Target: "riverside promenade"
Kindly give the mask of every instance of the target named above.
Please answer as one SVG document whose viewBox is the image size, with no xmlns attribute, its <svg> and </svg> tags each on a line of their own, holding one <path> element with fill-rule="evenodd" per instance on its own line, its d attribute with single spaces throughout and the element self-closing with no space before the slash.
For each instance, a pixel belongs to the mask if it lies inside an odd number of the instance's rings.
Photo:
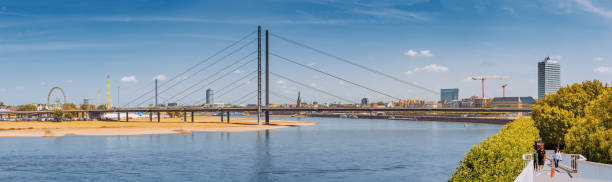
<svg viewBox="0 0 612 182">
<path fill-rule="evenodd" d="M 533 177 L 533 181 L 536 182 L 567 182 L 571 181 L 578 182 L 603 182 L 602 180 L 586 179 L 581 178 L 576 174 L 578 173 L 568 173 L 567 171 L 560 168 L 557 168 L 556 172 L 554 177 L 551 177 L 552 164 L 550 161 L 546 161 L 544 169 L 541 170 L 537 172 L 534 172 Z"/>
<path fill-rule="evenodd" d="M 537 171 L 533 171 L 533 161 L 531 160 L 524 162 L 528 162 L 524 169 L 524 172 L 528 172 L 532 174 L 533 178 L 518 177 L 520 178 L 515 179 L 515 182 L 524 181 L 530 181 L 528 182 L 537 181 L 537 182 L 544 181 L 558 181 L 563 182 L 567 181 L 590 182 L 595 182 L 612 181 L 612 178 L 609 178 L 610 175 L 601 173 L 608 173 L 612 169 L 610 165 L 606 164 L 595 163 L 586 161 L 586 159 L 580 160 L 577 161 L 578 165 L 578 171 L 573 173 L 569 171 L 570 162 L 571 158 L 569 154 L 562 154 L 564 160 L 559 162 L 559 168 L 556 169 L 554 177 L 550 175 L 553 168 L 553 164 L 550 160 L 546 160 L 544 164 L 544 168 Z M 552 154 L 552 151 L 547 151 L 548 154 Z M 553 158 L 549 155 L 547 156 Z"/>
</svg>

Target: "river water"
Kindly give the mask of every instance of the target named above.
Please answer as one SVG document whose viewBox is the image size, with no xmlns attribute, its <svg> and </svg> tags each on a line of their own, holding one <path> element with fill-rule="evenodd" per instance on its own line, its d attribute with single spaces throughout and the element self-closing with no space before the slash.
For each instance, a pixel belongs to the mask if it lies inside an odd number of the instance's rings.
<svg viewBox="0 0 612 182">
<path fill-rule="evenodd" d="M 201 132 L 185 135 L 95 136 L 68 136 L 56 138 L 0 138 L 0 181 L 446 181 L 469 148 L 501 129 L 501 125 L 443 122 L 326 118 L 286 118 L 292 120 L 317 121 L 318 125 L 254 132 L 223 133 L 217 132 Z"/>
</svg>

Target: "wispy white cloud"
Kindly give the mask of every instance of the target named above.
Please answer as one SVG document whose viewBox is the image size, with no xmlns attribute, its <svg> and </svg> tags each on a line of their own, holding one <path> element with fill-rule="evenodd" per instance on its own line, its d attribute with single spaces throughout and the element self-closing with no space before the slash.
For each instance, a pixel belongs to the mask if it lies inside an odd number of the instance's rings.
<svg viewBox="0 0 612 182">
<path fill-rule="evenodd" d="M 187 23 L 203 23 L 226 24 L 253 25 L 262 24 L 320 24 L 325 25 L 359 23 L 364 21 L 356 20 L 337 20 L 325 19 L 289 20 L 285 19 L 269 20 L 259 20 L 251 19 L 253 20 L 241 19 L 217 19 L 197 17 L 142 17 L 116 16 L 114 17 L 91 17 L 83 19 L 85 21 L 95 21 L 118 22 L 164 22 Z"/>
<path fill-rule="evenodd" d="M 612 68 L 610 67 L 604 66 L 600 66 L 596 68 L 593 71 L 593 72 L 598 73 L 612 73 Z"/>
<path fill-rule="evenodd" d="M 423 67 L 417 68 L 414 69 L 409 71 L 405 72 L 406 75 L 411 75 L 418 72 L 447 72 L 449 71 L 448 67 L 435 64 L 431 64 Z"/>
<path fill-rule="evenodd" d="M 239 69 L 237 69 L 232 73 L 237 73 L 240 74 L 238 73 L 243 73 L 243 71 Z"/>
<path fill-rule="evenodd" d="M 67 83 L 73 83 L 73 80 L 67 80 Z"/>
<path fill-rule="evenodd" d="M 593 61 L 600 62 L 604 60 L 604 58 L 602 57 L 596 57 L 592 59 L 595 60 Z"/>
<path fill-rule="evenodd" d="M 175 37 L 192 38 L 196 38 L 209 39 L 216 40 L 233 41 L 237 41 L 235 40 L 237 39 L 228 37 L 217 35 L 202 34 L 184 33 L 176 33 L 174 34 L 165 34 L 165 36 L 171 37 Z"/>
<path fill-rule="evenodd" d="M 503 7 L 502 10 L 504 10 L 508 12 L 509 14 L 514 15 L 515 14 L 515 10 L 513 8 Z"/>
<path fill-rule="evenodd" d="M 436 56 L 429 50 L 421 50 L 419 51 L 411 49 L 404 53 L 404 55 L 414 57 L 431 57 Z"/>
<path fill-rule="evenodd" d="M 511 78 L 508 76 L 500 76 L 496 74 L 492 75 L 484 76 L 485 78 L 492 79 L 503 80 L 507 80 Z M 467 77 L 462 80 L 465 82 L 475 81 L 476 80 L 471 79 L 475 77 Z"/>
<path fill-rule="evenodd" d="M 350 10 L 351 12 L 359 14 L 373 16 L 381 18 L 392 18 L 402 20 L 428 21 L 430 19 L 429 18 L 419 13 L 392 8 L 373 8 L 369 9 L 359 8 L 355 8 Z"/>
<path fill-rule="evenodd" d="M 42 82 L 41 81 L 40 86 L 46 86 L 48 84 L 46 82 Z"/>
<path fill-rule="evenodd" d="M 428 2 L 428 0 L 414 0 L 392 1 L 355 1 L 347 0 L 343 1 L 327 0 L 309 0 L 309 2 L 317 4 L 324 5 L 340 9 L 340 13 L 348 13 L 368 17 L 372 17 L 380 19 L 392 19 L 406 21 L 426 21 L 430 20 L 429 14 L 426 12 L 422 12 L 410 11 L 400 7 L 404 7 L 411 6 L 415 4 L 424 3 Z"/>
<path fill-rule="evenodd" d="M 27 17 L 32 16 L 24 13 L 21 13 L 6 11 L 0 10 L 0 15 L 16 16 L 20 16 Z"/>
<path fill-rule="evenodd" d="M 161 74 L 158 75 L 152 78 L 152 80 L 156 80 L 156 79 L 160 81 L 166 80 L 167 78 L 165 75 Z"/>
<path fill-rule="evenodd" d="M 576 3 L 581 6 L 582 10 L 599 15 L 605 18 L 612 18 L 612 11 L 594 5 L 591 1 L 587 0 L 575 0 Z"/>
<path fill-rule="evenodd" d="M 528 82 L 530 84 L 536 84 L 537 82 L 537 80 L 535 79 L 529 79 Z"/>
<path fill-rule="evenodd" d="M 48 43 L 46 44 L 10 44 L 0 45 L 0 52 L 5 52 L 28 51 L 51 51 L 64 50 L 85 49 L 108 48 L 122 47 L 126 45 L 112 44 L 92 44 L 70 43 Z"/>
<path fill-rule="evenodd" d="M 276 84 L 283 85 L 286 83 L 284 80 L 278 80 L 277 79 Z"/>
<path fill-rule="evenodd" d="M 125 76 L 121 78 L 120 82 L 125 83 L 134 83 L 138 82 L 138 81 L 135 76 Z"/>
</svg>

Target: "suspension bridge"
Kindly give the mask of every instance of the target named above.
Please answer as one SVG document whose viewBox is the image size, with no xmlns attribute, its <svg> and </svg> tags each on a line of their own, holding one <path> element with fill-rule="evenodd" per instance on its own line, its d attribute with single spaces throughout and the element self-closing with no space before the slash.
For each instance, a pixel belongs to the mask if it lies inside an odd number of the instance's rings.
<svg viewBox="0 0 612 182">
<path fill-rule="evenodd" d="M 153 121 L 153 114 L 156 114 L 159 122 L 161 112 L 183 112 L 186 121 L 189 112 L 192 119 L 197 112 L 210 112 L 227 113 L 228 121 L 230 112 L 256 112 L 258 124 L 262 124 L 262 117 L 265 117 L 265 124 L 269 123 L 270 112 L 434 112 L 470 112 L 501 113 L 505 112 L 518 113 L 530 112 L 530 108 L 426 108 L 404 107 L 383 108 L 375 107 L 361 107 L 358 99 L 350 98 L 298 80 L 295 76 L 271 70 L 270 65 L 270 57 L 276 61 L 292 65 L 298 68 L 292 72 L 302 72 L 309 71 L 352 87 L 380 97 L 390 100 L 402 102 L 406 97 L 395 95 L 380 88 L 373 87 L 337 73 L 328 71 L 289 57 L 279 52 L 271 51 L 270 42 L 271 38 L 300 48 L 338 62 L 345 65 L 349 69 L 358 70 L 420 91 L 429 94 L 439 95 L 439 92 L 361 64 L 326 51 L 266 30 L 262 34 L 262 30 L 259 25 L 257 30 L 247 34 L 223 48 L 215 52 L 205 59 L 200 61 L 159 84 L 157 78 L 144 86 L 131 91 L 133 97 L 123 105 L 105 110 L 65 110 L 82 117 L 96 115 L 103 113 L 116 112 L 118 120 L 120 120 L 120 113 L 139 112 L 149 113 L 150 120 Z M 319 94 L 350 104 L 351 107 L 299 107 L 300 103 L 293 107 L 271 107 L 270 102 L 271 94 L 290 103 L 297 100 L 270 89 L 270 76 L 290 82 L 301 88 L 305 88 Z M 202 97 L 193 97 L 204 92 L 208 88 L 218 88 L 216 100 L 220 98 L 229 99 L 230 93 L 242 90 L 246 91 L 243 96 L 231 98 L 235 99 L 229 104 L 240 104 L 256 97 L 256 105 L 249 107 L 203 107 L 206 100 Z M 0 112 L 0 115 L 16 114 L 21 116 L 49 114 L 53 111 L 14 111 L 12 112 Z M 181 107 L 159 107 L 161 103 L 171 103 L 180 103 Z M 256 79 L 257 89 L 241 89 Z M 234 76 L 236 72 L 244 72 L 243 76 L 238 77 Z M 254 64 L 256 65 L 256 69 L 247 69 Z M 262 48 L 262 36 L 265 43 Z M 153 104 L 152 108 L 146 106 Z M 256 49 L 252 50 L 255 43 Z M 220 68 L 214 70 L 215 66 Z M 250 70 L 246 72 L 241 70 Z"/>
</svg>

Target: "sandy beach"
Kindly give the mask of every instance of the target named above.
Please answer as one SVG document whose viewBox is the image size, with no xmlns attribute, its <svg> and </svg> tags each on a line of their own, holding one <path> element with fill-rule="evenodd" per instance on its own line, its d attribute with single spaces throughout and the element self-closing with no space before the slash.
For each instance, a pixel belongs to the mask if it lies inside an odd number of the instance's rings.
<svg viewBox="0 0 612 182">
<path fill-rule="evenodd" d="M 287 121 L 283 120 L 271 120 L 270 125 L 258 125 L 256 120 L 248 118 L 231 118 L 231 124 L 221 123 L 219 117 L 208 117 L 196 116 L 194 123 L 191 123 L 191 118 L 187 116 L 187 122 L 183 122 L 183 118 L 162 118 L 161 122 L 157 123 L 155 118 L 153 122 L 149 122 L 149 118 L 142 118 L 130 119 L 128 123 L 123 120 L 121 122 L 113 121 L 80 121 L 46 122 L 28 121 L 20 122 L 0 122 L 0 137 L 58 137 L 68 135 L 102 136 L 123 135 L 171 134 L 187 134 L 193 132 L 239 132 L 277 129 L 298 126 L 309 126 L 316 125 L 316 122 Z"/>
</svg>

